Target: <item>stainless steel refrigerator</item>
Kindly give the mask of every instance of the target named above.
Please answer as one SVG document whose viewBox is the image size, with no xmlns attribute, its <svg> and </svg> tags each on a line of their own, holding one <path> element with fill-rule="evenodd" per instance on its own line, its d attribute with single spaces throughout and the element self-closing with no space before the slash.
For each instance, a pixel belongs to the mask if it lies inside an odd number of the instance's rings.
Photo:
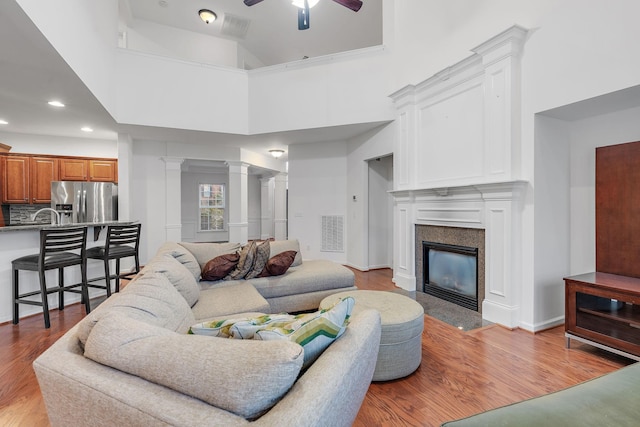
<svg viewBox="0 0 640 427">
<path fill-rule="evenodd" d="M 55 181 L 51 183 L 51 208 L 56 210 L 60 214 L 61 224 L 78 223 L 97 223 L 118 220 L 117 190 L 117 185 L 110 182 L 89 182 L 67 181 Z"/>
</svg>

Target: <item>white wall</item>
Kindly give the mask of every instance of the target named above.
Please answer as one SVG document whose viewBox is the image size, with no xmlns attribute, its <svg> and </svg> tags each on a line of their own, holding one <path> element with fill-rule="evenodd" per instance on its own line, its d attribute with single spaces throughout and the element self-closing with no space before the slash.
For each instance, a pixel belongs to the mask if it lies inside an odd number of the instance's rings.
<svg viewBox="0 0 640 427">
<path fill-rule="evenodd" d="M 338 125 L 393 120 L 393 112 L 391 100 L 386 97 L 391 91 L 388 75 L 389 53 L 378 47 L 326 57 L 316 60 L 311 59 L 250 71 L 249 76 L 249 129 L 251 133 L 263 133 L 276 131 L 324 127 Z"/>
<path fill-rule="evenodd" d="M 127 35 L 127 48 L 133 50 L 176 58 L 213 65 L 235 67 L 238 62 L 238 42 L 180 29 L 142 20 L 136 20 L 126 29 Z"/>
<path fill-rule="evenodd" d="M 564 319 L 564 283 L 562 279 L 567 276 L 569 271 L 570 233 L 570 220 L 569 216 L 570 206 L 569 183 L 570 179 L 570 149 L 568 128 L 563 121 L 538 115 L 536 119 L 535 170 L 536 177 L 535 188 L 535 243 L 535 264 L 544 266 L 535 276 L 534 295 L 529 294 L 533 288 L 525 288 L 522 301 L 534 301 L 533 307 L 523 303 L 523 310 L 526 314 L 525 319 L 533 318 L 533 323 L 526 324 L 528 330 L 539 330 L 553 326 Z"/>
<path fill-rule="evenodd" d="M 141 141 L 134 141 L 132 162 L 134 166 L 132 175 L 131 192 L 134 195 L 131 208 L 131 219 L 138 220 L 143 224 L 141 232 L 143 237 L 140 244 L 140 262 L 144 264 L 153 257 L 157 250 L 166 240 L 166 179 L 165 164 L 161 157 L 167 154 L 165 143 Z M 177 199 L 176 203 L 181 202 Z"/>
<path fill-rule="evenodd" d="M 347 215 L 347 193 L 346 189 L 347 175 L 347 148 L 345 142 L 328 142 L 324 143 L 302 144 L 290 145 L 288 155 L 290 164 L 288 177 L 289 201 L 288 217 L 289 221 L 288 235 L 290 239 L 299 239 L 303 259 L 314 259 L 321 258 L 328 259 L 341 263 L 346 263 L 347 256 L 346 252 L 321 252 L 322 237 L 321 232 L 321 215 Z M 345 221 L 347 231 L 349 227 L 349 222 Z"/>
<path fill-rule="evenodd" d="M 248 92 L 247 73 L 241 70 L 206 65 L 120 49 L 117 51 L 117 109 L 116 120 L 120 123 L 233 133 L 246 134 L 248 129 Z"/>
<path fill-rule="evenodd" d="M 112 116 L 116 111 L 115 70 L 115 50 L 118 39 L 118 2 L 113 0 L 105 1 L 63 0 L 52 2 L 44 2 L 37 0 L 18 0 L 18 3 L 65 60 Z"/>
<path fill-rule="evenodd" d="M 11 153 L 38 154 L 45 154 L 65 156 L 99 157 L 114 158 L 118 157 L 117 141 L 113 140 L 61 137 L 49 135 L 43 135 L 23 134 L 4 132 L 0 132 L 0 141 L 12 147 Z"/>
</svg>

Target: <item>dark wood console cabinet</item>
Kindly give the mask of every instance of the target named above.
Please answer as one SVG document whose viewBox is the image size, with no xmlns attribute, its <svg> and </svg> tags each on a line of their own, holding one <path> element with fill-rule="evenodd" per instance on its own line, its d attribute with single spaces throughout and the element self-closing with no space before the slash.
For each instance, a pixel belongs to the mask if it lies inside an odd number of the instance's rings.
<svg viewBox="0 0 640 427">
<path fill-rule="evenodd" d="M 567 349 L 572 338 L 635 360 L 640 360 L 640 278 L 630 277 L 598 272 L 594 272 L 565 278 L 565 333 Z"/>
</svg>

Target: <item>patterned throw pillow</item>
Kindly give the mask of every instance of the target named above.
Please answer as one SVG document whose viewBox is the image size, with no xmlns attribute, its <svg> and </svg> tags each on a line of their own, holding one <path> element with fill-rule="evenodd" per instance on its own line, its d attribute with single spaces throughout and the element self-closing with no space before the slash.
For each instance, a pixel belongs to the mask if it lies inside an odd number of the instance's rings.
<svg viewBox="0 0 640 427">
<path fill-rule="evenodd" d="M 269 260 L 270 252 L 270 243 L 268 240 L 257 245 L 254 259 L 254 263 L 251 270 L 246 274 L 245 279 L 251 279 L 257 277 L 261 274 Z"/>
<path fill-rule="evenodd" d="M 278 276 L 284 274 L 293 263 L 297 253 L 296 251 L 285 251 L 274 256 L 269 259 L 265 267 L 260 275 L 260 277 Z"/>
<path fill-rule="evenodd" d="M 226 254 L 218 256 L 206 263 L 201 272 L 201 280 L 210 281 L 215 281 L 220 280 L 227 276 L 237 265 L 240 259 L 240 255 L 236 253 L 231 254 Z"/>
<path fill-rule="evenodd" d="M 332 307 L 312 313 L 295 316 L 294 321 L 280 325 L 272 324 L 263 329 L 256 331 L 254 339 L 267 340 L 288 340 L 300 344 L 304 349 L 304 355 L 303 370 L 311 365 L 332 342 L 343 334 L 348 323 L 355 301 L 353 297 L 348 296 L 336 302 Z"/>
<path fill-rule="evenodd" d="M 238 263 L 236 267 L 230 274 L 223 279 L 227 280 L 236 280 L 243 279 L 253 266 L 256 250 L 256 245 L 255 241 L 252 241 L 243 246 L 240 252 L 240 258 Z"/>
<path fill-rule="evenodd" d="M 222 319 L 206 322 L 196 324 L 190 327 L 188 334 L 202 335 L 226 338 L 247 339 L 253 339 L 256 331 L 270 325 L 290 323 L 296 317 L 288 314 L 267 314 L 259 317 Z"/>
</svg>

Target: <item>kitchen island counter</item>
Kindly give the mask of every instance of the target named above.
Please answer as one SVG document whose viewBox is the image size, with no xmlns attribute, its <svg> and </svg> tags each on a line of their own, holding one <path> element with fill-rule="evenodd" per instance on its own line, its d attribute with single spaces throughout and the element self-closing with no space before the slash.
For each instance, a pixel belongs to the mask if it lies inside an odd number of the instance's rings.
<svg viewBox="0 0 640 427">
<path fill-rule="evenodd" d="M 111 225 L 127 225 L 136 223 L 139 221 L 119 221 L 94 222 L 84 223 L 64 224 L 62 225 L 46 223 L 30 224 L 23 224 L 7 225 L 0 227 L 0 233 L 8 232 L 37 230 L 53 228 L 66 228 L 86 226 L 89 227 L 105 227 Z"/>
</svg>

